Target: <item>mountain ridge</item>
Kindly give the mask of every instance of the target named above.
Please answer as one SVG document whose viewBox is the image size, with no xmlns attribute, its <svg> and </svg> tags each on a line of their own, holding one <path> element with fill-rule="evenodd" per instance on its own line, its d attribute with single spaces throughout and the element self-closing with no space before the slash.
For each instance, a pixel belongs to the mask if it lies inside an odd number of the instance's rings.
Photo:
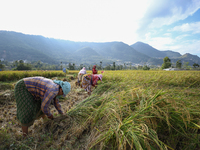
<svg viewBox="0 0 200 150">
<path fill-rule="evenodd" d="M 163 64 L 162 59 L 167 56 L 171 59 L 174 64 L 179 58 L 182 62 L 189 61 L 190 65 L 193 63 L 200 63 L 200 58 L 197 56 L 188 53 L 188 55 L 181 55 L 180 53 L 169 50 L 163 51 L 158 50 L 147 44 L 139 41 L 134 44 L 130 45 L 126 44 L 122 42 L 106 42 L 102 43 L 94 42 L 76 42 L 67 40 L 63 40 L 51 38 L 47 38 L 39 35 L 29 35 L 12 31 L 0 31 L 0 58 L 9 61 L 21 60 L 36 61 L 41 61 L 47 63 L 61 63 L 59 62 L 68 63 L 87 64 L 91 64 L 98 63 L 101 61 L 107 64 L 110 64 L 114 62 L 123 64 L 125 63 L 146 64 L 155 65 L 159 65 Z"/>
</svg>

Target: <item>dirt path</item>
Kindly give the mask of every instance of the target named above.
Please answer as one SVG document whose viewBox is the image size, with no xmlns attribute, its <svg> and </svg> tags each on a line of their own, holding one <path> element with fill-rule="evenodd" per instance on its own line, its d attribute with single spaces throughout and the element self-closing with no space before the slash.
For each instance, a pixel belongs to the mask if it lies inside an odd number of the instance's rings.
<svg viewBox="0 0 200 150">
<path fill-rule="evenodd" d="M 9 93 L 9 91 L 7 91 L 7 94 L 5 91 L 1 91 L 3 92 L 0 92 L 0 95 L 2 95 L 9 101 L 3 104 L 1 102 L 0 107 L 0 130 L 7 130 L 7 132 L 13 134 L 18 135 L 22 134 L 21 127 L 17 121 L 16 118 L 16 105 L 15 100 L 9 100 L 14 97 L 14 95 L 13 91 Z M 65 113 L 78 103 L 88 97 L 88 94 L 84 90 L 79 87 L 78 88 L 75 84 L 76 80 L 73 80 L 69 83 L 71 83 L 71 90 L 69 94 L 67 95 L 65 100 L 60 99 L 60 103 L 62 107 L 63 112 Z M 37 119 L 31 127 L 29 127 L 29 131 L 30 135 L 32 133 L 34 134 L 36 128 L 41 127 L 43 123 L 43 119 L 39 119 L 38 121 Z M 51 113 L 55 116 L 59 114 L 53 105 L 49 107 L 51 108 L 50 109 Z"/>
</svg>

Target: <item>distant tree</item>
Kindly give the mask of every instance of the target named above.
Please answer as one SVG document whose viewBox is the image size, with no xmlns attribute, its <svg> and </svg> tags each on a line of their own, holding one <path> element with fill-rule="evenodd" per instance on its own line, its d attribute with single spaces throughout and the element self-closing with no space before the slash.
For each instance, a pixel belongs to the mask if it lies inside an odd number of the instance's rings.
<svg viewBox="0 0 200 150">
<path fill-rule="evenodd" d="M 80 64 L 80 67 L 77 69 L 81 70 L 83 68 L 83 64 Z"/>
<path fill-rule="evenodd" d="M 185 69 L 189 69 L 190 67 L 189 66 L 189 62 L 184 62 L 183 67 Z"/>
<path fill-rule="evenodd" d="M 181 68 L 182 65 L 181 60 L 178 60 L 176 63 L 176 68 Z"/>
<path fill-rule="evenodd" d="M 164 69 L 171 67 L 171 60 L 167 57 L 166 56 L 163 60 L 163 63 L 161 68 Z"/>
<path fill-rule="evenodd" d="M 2 64 L 1 59 L 0 62 L 0 68 L 2 71 L 5 67 L 6 66 Z"/>
<path fill-rule="evenodd" d="M 142 70 L 143 68 L 144 67 L 139 65 L 138 68 L 138 70 Z"/>
<path fill-rule="evenodd" d="M 120 65 L 120 70 L 123 70 L 123 65 Z"/>
<path fill-rule="evenodd" d="M 23 60 L 19 60 L 19 63 L 22 64 L 25 62 Z"/>
<path fill-rule="evenodd" d="M 60 69 L 63 70 L 62 67 L 62 61 L 61 64 Z"/>
<path fill-rule="evenodd" d="M 149 68 L 146 64 L 144 67 L 143 65 L 143 70 L 150 70 L 150 66 Z"/>
<path fill-rule="evenodd" d="M 124 69 L 126 69 L 126 64 L 124 62 Z"/>
<path fill-rule="evenodd" d="M 195 63 L 193 65 L 194 69 L 195 68 L 199 67 L 199 64 Z"/>
<path fill-rule="evenodd" d="M 102 61 L 100 61 L 100 69 L 102 69 Z"/>
<path fill-rule="evenodd" d="M 115 67 L 115 62 L 113 62 L 113 67 L 114 71 L 115 69 L 116 65 Z"/>
<path fill-rule="evenodd" d="M 132 63 L 129 64 L 130 69 L 130 71 L 132 67 Z"/>
<path fill-rule="evenodd" d="M 18 65 L 16 69 L 17 70 L 32 70 L 32 68 L 30 64 L 24 64 L 24 61 L 22 60 L 20 60 Z"/>
<path fill-rule="evenodd" d="M 15 62 L 14 60 L 13 66 L 16 67 L 17 67 L 19 62 L 16 60 Z"/>
<path fill-rule="evenodd" d="M 111 70 L 111 65 L 110 64 L 103 69 L 107 70 Z"/>
<path fill-rule="evenodd" d="M 73 65 L 70 63 L 69 64 L 69 70 L 74 70 L 74 65 L 73 67 L 74 63 Z"/>
<path fill-rule="evenodd" d="M 36 62 L 34 67 L 38 69 L 39 70 L 41 70 L 43 65 L 41 61 L 38 61 Z"/>
</svg>

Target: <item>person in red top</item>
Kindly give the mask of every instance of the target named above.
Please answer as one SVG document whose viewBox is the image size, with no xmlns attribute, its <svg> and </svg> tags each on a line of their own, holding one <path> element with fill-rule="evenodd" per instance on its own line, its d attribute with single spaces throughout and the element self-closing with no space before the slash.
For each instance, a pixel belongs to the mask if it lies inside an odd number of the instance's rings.
<svg viewBox="0 0 200 150">
<path fill-rule="evenodd" d="M 92 73 L 95 74 L 97 74 L 98 71 L 96 69 L 96 65 L 94 65 L 92 69 Z"/>
<path fill-rule="evenodd" d="M 94 74 L 96 75 L 91 74 L 87 74 L 83 76 L 82 82 L 82 86 L 80 86 L 88 92 L 88 95 L 91 95 L 92 89 L 91 91 L 91 86 L 95 87 L 96 88 L 98 84 L 97 82 L 100 80 L 101 82 L 102 80 L 102 75 L 100 74 Z"/>
</svg>

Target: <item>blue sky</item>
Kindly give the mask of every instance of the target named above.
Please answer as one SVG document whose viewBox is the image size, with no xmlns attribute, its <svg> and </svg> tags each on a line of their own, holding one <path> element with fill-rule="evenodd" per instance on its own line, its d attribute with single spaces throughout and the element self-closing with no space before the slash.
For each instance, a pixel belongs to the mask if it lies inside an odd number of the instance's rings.
<svg viewBox="0 0 200 150">
<path fill-rule="evenodd" d="M 131 45 L 139 41 L 146 43 L 159 50 L 172 50 L 182 54 L 189 53 L 200 56 L 200 0 L 131 0 L 8 0 L 0 2 L 0 30 L 21 32 L 25 34 L 40 35 L 46 37 L 76 41 L 101 42 L 106 42 L 119 41 Z"/>
</svg>

